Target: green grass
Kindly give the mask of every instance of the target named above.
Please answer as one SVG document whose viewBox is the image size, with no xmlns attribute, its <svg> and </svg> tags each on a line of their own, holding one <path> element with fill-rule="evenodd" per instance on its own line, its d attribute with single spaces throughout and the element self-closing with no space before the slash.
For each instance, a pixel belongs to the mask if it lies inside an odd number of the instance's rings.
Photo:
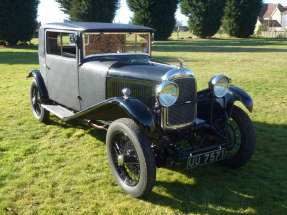
<svg viewBox="0 0 287 215">
<path fill-rule="evenodd" d="M 252 160 L 240 169 L 234 170 L 214 165 L 207 166 L 187 171 L 184 164 L 178 164 L 171 168 L 162 168 L 157 170 L 157 181 L 151 195 L 143 200 L 135 199 L 123 193 L 115 181 L 108 166 L 105 143 L 105 132 L 89 128 L 77 120 L 67 124 L 52 116 L 49 124 L 45 125 L 36 121 L 32 114 L 29 101 L 29 90 L 31 79 L 24 80 L 30 70 L 38 69 L 37 47 L 0 49 L 0 171 L 0 214 L 150 214 L 287 214 L 287 70 L 287 40 L 262 38 L 240 39 L 218 38 L 205 40 L 198 39 L 186 40 L 174 40 L 154 43 L 153 58 L 169 63 L 177 64 L 177 58 L 181 56 L 185 58 L 186 67 L 195 73 L 199 89 L 205 88 L 209 79 L 216 74 L 225 74 L 233 79 L 233 84 L 245 89 L 254 99 L 254 112 L 250 115 L 256 128 L 257 146 Z"/>
</svg>

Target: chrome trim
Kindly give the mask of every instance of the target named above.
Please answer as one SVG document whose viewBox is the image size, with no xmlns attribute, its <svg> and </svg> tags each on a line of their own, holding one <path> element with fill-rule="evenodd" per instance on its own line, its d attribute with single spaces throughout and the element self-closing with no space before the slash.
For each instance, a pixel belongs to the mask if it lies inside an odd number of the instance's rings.
<svg viewBox="0 0 287 215">
<path fill-rule="evenodd" d="M 206 121 L 198 118 L 196 120 L 196 125 L 202 124 L 206 123 Z"/>
<path fill-rule="evenodd" d="M 218 98 L 224 97 L 228 91 L 231 83 L 231 79 L 224 75 L 218 75 L 213 77 L 212 77 L 208 83 L 209 87 L 210 90 L 213 95 L 214 95 Z M 215 95 L 214 90 L 214 88 L 217 83 L 220 79 L 223 79 L 221 78 L 226 78 L 228 81 L 228 85 L 224 93 L 225 94 L 220 95 L 222 96 L 217 96 Z"/>
<path fill-rule="evenodd" d="M 181 69 L 175 68 L 173 68 L 171 69 L 162 76 L 162 81 L 166 81 L 179 78 L 183 77 L 194 76 L 194 73 L 190 70 L 186 68 Z"/>
<path fill-rule="evenodd" d="M 172 125 L 173 126 L 168 125 L 168 119 L 167 108 L 162 108 L 161 115 L 161 126 L 166 129 L 169 130 L 173 130 L 182 128 L 193 124 L 195 122 L 184 123 L 186 124 Z"/>
<path fill-rule="evenodd" d="M 194 73 L 190 70 L 186 68 L 182 68 L 174 67 L 173 68 L 166 72 L 162 77 L 162 83 L 176 79 L 192 77 L 194 78 Z M 173 130 L 182 128 L 188 126 L 192 125 L 195 122 L 184 123 L 186 124 L 172 125 L 168 125 L 168 114 L 167 107 L 163 107 L 161 113 L 161 124 L 162 128 L 169 130 Z M 189 103 L 189 101 L 186 102 Z"/>
<path fill-rule="evenodd" d="M 164 63 L 153 61 L 151 61 L 152 64 L 161 65 L 167 67 L 172 67 L 176 69 L 177 67 L 177 66 Z"/>
<path fill-rule="evenodd" d="M 118 154 L 117 161 L 119 166 L 124 166 L 125 161 L 124 160 L 124 156 L 125 155 L 121 154 L 119 156 Z"/>
<path fill-rule="evenodd" d="M 131 94 L 131 90 L 129 88 L 126 88 L 122 89 L 122 91 L 124 99 L 127 99 Z"/>
<path fill-rule="evenodd" d="M 157 84 L 156 91 L 156 98 L 159 103 L 163 106 L 165 107 L 169 107 L 173 105 L 176 102 L 179 95 L 179 88 L 177 84 L 173 82 L 169 81 L 165 81 L 167 82 L 163 82 L 158 85 Z M 161 103 L 159 100 L 159 95 L 165 86 L 166 87 L 167 85 L 171 84 L 175 86 L 176 88 L 176 92 L 177 96 L 175 100 L 171 103 L 169 105 L 165 106 L 162 104 Z"/>
</svg>

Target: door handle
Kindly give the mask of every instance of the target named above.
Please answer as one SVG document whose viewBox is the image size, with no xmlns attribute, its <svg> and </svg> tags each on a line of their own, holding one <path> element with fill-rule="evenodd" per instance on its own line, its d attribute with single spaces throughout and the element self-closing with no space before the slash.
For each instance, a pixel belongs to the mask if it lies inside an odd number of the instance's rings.
<svg viewBox="0 0 287 215">
<path fill-rule="evenodd" d="M 50 69 L 50 67 L 46 64 L 45 63 L 42 65 L 48 69 Z"/>
</svg>

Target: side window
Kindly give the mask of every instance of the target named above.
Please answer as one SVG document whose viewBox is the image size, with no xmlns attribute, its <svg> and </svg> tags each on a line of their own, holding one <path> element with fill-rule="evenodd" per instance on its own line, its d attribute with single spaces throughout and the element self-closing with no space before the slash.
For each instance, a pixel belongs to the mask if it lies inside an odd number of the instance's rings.
<svg viewBox="0 0 287 215">
<path fill-rule="evenodd" d="M 61 41 L 60 32 L 47 32 L 46 35 L 46 39 L 47 45 L 46 43 L 47 54 L 60 55 L 61 55 Z"/>
<path fill-rule="evenodd" d="M 61 33 L 62 49 L 62 56 L 72 58 L 76 58 L 76 45 L 72 40 L 71 38 L 73 38 L 74 34 L 65 33 Z"/>
<path fill-rule="evenodd" d="M 70 39 L 74 37 L 74 34 L 57 32 L 48 32 L 46 33 L 46 37 L 47 45 L 46 43 L 47 54 L 49 54 L 61 56 L 71 58 L 76 58 L 76 46 L 72 39 Z"/>
</svg>

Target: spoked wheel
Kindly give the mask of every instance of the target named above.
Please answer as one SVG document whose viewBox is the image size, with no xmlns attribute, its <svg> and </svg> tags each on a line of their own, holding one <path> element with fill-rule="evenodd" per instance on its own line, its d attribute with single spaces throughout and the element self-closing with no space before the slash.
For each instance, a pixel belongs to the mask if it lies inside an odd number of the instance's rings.
<svg viewBox="0 0 287 215">
<path fill-rule="evenodd" d="M 130 186 L 134 186 L 138 184 L 140 177 L 140 165 L 138 156 L 134 146 L 129 138 L 129 137 L 122 133 L 117 133 L 113 141 L 113 145 L 112 154 L 113 162 L 122 181 L 126 184 Z"/>
<path fill-rule="evenodd" d="M 41 122 L 47 122 L 49 117 L 49 112 L 43 108 L 41 106 L 42 98 L 41 98 L 38 86 L 36 80 L 34 79 L 31 84 L 30 94 L 31 104 L 32 110 L 35 117 L 35 118 Z"/>
<path fill-rule="evenodd" d="M 106 141 L 107 147 L 107 152 L 110 166 L 114 176 L 118 183 L 125 192 L 137 198 L 142 197 L 150 193 L 154 185 L 156 174 L 155 159 L 149 140 L 132 119 L 119 119 L 112 123 L 108 129 Z"/>
<path fill-rule="evenodd" d="M 245 164 L 251 157 L 254 151 L 256 142 L 255 137 L 255 130 L 252 122 L 248 115 L 240 107 L 234 106 L 232 111 L 231 118 L 228 123 L 224 126 L 224 130 L 228 137 L 230 142 L 232 143 L 228 149 L 227 147 L 226 154 L 226 159 L 221 162 L 223 164 L 232 168 L 237 168 Z"/>
</svg>

